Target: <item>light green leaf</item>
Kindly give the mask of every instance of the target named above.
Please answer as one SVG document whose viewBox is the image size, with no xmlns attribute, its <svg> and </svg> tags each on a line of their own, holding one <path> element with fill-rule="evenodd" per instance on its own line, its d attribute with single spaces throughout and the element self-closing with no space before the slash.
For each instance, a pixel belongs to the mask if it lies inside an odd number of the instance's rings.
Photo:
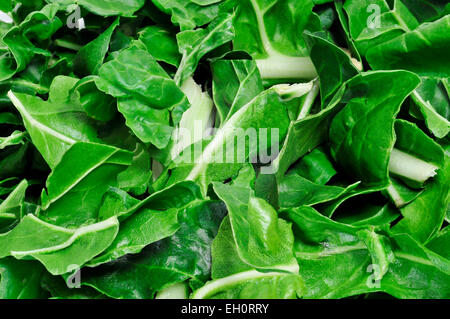
<svg viewBox="0 0 450 319">
<path fill-rule="evenodd" d="M 117 218 L 113 217 L 102 222 L 74 229 L 63 228 L 47 223 L 32 215 L 27 215 L 23 219 L 17 226 L 7 233 L 0 235 L 0 258 L 8 256 L 13 256 L 19 259 L 28 256 L 30 256 L 40 261 L 46 268 L 51 273 L 55 275 L 67 273 L 80 267 L 85 263 L 108 247 L 116 236 L 119 225 Z"/>
</svg>

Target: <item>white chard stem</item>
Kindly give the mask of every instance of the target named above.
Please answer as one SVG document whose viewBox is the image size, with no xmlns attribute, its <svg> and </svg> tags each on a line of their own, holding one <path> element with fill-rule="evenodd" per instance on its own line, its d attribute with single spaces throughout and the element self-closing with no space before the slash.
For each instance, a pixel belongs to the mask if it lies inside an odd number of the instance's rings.
<svg viewBox="0 0 450 319">
<path fill-rule="evenodd" d="M 422 183 L 432 177 L 436 175 L 436 171 L 438 167 L 397 149 L 394 148 L 391 153 L 389 165 L 389 171 L 393 174 L 407 178 L 411 180 L 416 181 Z"/>
<path fill-rule="evenodd" d="M 309 57 L 293 57 L 278 55 L 274 56 L 270 56 L 269 58 L 256 60 L 257 66 L 263 79 L 312 79 L 317 77 L 317 72 L 314 65 Z"/>
</svg>

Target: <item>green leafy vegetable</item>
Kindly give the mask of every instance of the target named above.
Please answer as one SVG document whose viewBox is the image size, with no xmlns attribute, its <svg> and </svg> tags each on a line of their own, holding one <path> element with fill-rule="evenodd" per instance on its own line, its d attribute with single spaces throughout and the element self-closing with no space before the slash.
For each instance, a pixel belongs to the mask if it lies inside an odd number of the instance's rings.
<svg viewBox="0 0 450 319">
<path fill-rule="evenodd" d="M 291 1 L 239 0 L 235 22 L 236 37 L 233 42 L 235 50 L 242 50 L 247 52 L 255 59 L 263 79 L 310 79 L 316 77 L 316 71 L 309 57 L 304 39 L 299 35 L 305 30 L 318 31 L 320 22 L 317 16 L 312 11 L 314 3 L 310 0 L 301 2 Z M 283 18 L 283 25 L 279 23 L 279 18 Z"/>
<path fill-rule="evenodd" d="M 371 299 L 375 298 L 450 299 L 450 148 L 448 134 L 450 130 L 450 5 L 444 0 L 285 0 L 1 0 L 0 5 L 0 299 L 273 299 Z"/>
</svg>

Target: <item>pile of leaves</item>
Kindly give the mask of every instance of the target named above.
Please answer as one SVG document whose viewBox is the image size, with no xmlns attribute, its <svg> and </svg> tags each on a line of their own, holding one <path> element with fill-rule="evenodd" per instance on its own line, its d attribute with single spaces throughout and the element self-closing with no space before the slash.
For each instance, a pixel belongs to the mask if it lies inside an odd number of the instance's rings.
<svg viewBox="0 0 450 319">
<path fill-rule="evenodd" d="M 347 297 L 450 298 L 449 158 L 450 82 L 450 5 L 444 0 L 140 0 L 1 0 L 0 35 L 0 298 L 343 298 Z M 241 137 L 245 143 L 231 143 Z"/>
</svg>

